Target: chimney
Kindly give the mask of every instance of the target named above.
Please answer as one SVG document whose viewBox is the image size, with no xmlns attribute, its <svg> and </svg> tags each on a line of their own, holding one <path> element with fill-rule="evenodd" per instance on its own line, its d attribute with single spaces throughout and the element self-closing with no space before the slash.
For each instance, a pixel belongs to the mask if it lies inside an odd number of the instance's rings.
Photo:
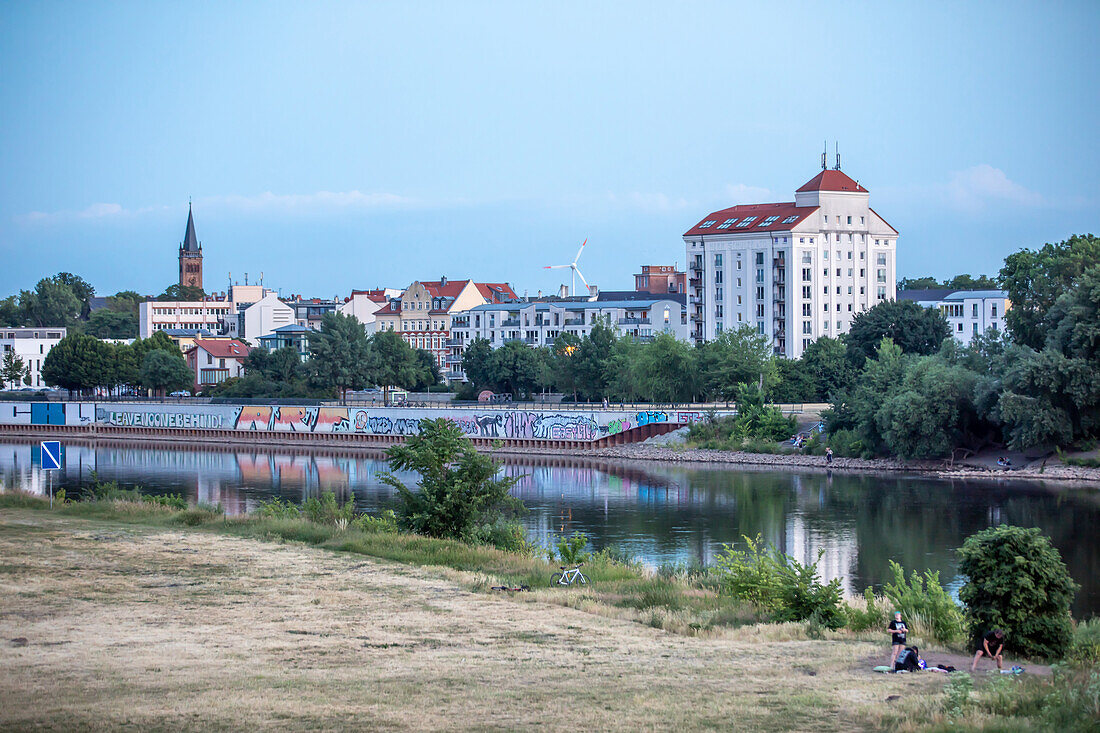
<svg viewBox="0 0 1100 733">
<path fill-rule="evenodd" d="M 447 279 L 445 276 L 441 276 L 440 279 L 440 285 L 441 287 L 446 285 L 447 283 Z"/>
<path fill-rule="evenodd" d="M 589 301 L 597 301 L 598 297 L 599 290 L 597 285 L 589 285 Z"/>
<path fill-rule="evenodd" d="M 569 295 L 569 290 L 567 285 L 563 284 L 559 287 L 558 298 L 567 298 Z"/>
</svg>

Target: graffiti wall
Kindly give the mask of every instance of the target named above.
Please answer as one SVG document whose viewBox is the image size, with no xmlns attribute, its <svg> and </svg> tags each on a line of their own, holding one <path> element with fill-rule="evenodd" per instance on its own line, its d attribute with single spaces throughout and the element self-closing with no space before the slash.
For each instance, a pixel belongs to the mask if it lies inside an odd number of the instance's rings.
<svg viewBox="0 0 1100 733">
<path fill-rule="evenodd" d="M 427 418 L 446 418 L 458 425 L 465 434 L 476 437 L 506 439 L 592 441 L 655 423 L 687 424 L 703 419 L 703 413 L 692 411 L 621 411 L 607 410 L 581 411 L 549 408 L 537 411 L 482 407 L 446 409 L 436 408 L 365 408 L 328 406 L 212 405 L 82 403 L 0 403 L 0 424 L 31 425 L 83 425 L 91 423 L 122 427 L 201 430 L 208 429 L 288 433 L 353 433 L 386 436 L 402 436 L 418 433 L 420 420 Z"/>
</svg>

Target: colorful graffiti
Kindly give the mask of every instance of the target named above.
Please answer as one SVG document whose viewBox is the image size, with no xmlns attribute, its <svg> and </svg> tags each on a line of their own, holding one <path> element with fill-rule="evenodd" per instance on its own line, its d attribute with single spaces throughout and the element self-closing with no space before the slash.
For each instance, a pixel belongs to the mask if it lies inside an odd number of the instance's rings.
<svg viewBox="0 0 1100 733">
<path fill-rule="evenodd" d="M 703 414 L 698 411 L 691 411 L 687 412 L 677 412 L 677 422 L 683 424 L 687 424 L 703 421 Z"/>
<path fill-rule="evenodd" d="M 618 419 L 609 421 L 607 428 L 607 432 L 609 435 L 613 435 L 630 430 L 632 426 L 630 420 L 623 418 L 625 419 Z"/>
<path fill-rule="evenodd" d="M 642 411 L 637 413 L 636 418 L 638 426 L 643 426 L 655 423 L 668 422 L 668 413 L 661 411 Z"/>
<path fill-rule="evenodd" d="M 540 417 L 536 420 L 532 436 L 539 439 L 588 440 L 595 440 L 599 435 L 599 428 L 594 419 L 585 416 L 560 414 Z"/>
</svg>

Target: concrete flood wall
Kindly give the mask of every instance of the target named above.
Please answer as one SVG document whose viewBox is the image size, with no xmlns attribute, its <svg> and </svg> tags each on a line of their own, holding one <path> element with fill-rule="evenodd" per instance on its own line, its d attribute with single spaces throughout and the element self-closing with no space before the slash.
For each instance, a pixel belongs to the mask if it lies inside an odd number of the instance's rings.
<svg viewBox="0 0 1100 733">
<path fill-rule="evenodd" d="M 533 410 L 493 406 L 462 408 L 416 407 L 375 407 L 175 404 L 168 403 L 24 402 L 0 402 L 0 435 L 57 433 L 155 439 L 174 438 L 194 440 L 276 443 L 303 442 L 385 444 L 400 441 L 419 430 L 420 419 L 445 418 L 454 422 L 477 444 L 492 444 L 499 440 L 512 447 L 595 447 L 634 442 L 704 419 L 704 413 L 696 410 L 647 410 L 633 411 L 560 409 L 550 406 Z"/>
</svg>

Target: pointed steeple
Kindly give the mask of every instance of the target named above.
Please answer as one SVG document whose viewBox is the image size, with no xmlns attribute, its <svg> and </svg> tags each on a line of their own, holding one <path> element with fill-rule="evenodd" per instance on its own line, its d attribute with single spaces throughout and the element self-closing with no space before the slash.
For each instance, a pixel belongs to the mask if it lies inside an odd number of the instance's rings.
<svg viewBox="0 0 1100 733">
<path fill-rule="evenodd" d="M 198 252 L 200 249 L 195 230 L 190 201 L 189 203 L 189 212 L 184 241 L 182 245 L 183 250 L 189 252 Z"/>
</svg>

